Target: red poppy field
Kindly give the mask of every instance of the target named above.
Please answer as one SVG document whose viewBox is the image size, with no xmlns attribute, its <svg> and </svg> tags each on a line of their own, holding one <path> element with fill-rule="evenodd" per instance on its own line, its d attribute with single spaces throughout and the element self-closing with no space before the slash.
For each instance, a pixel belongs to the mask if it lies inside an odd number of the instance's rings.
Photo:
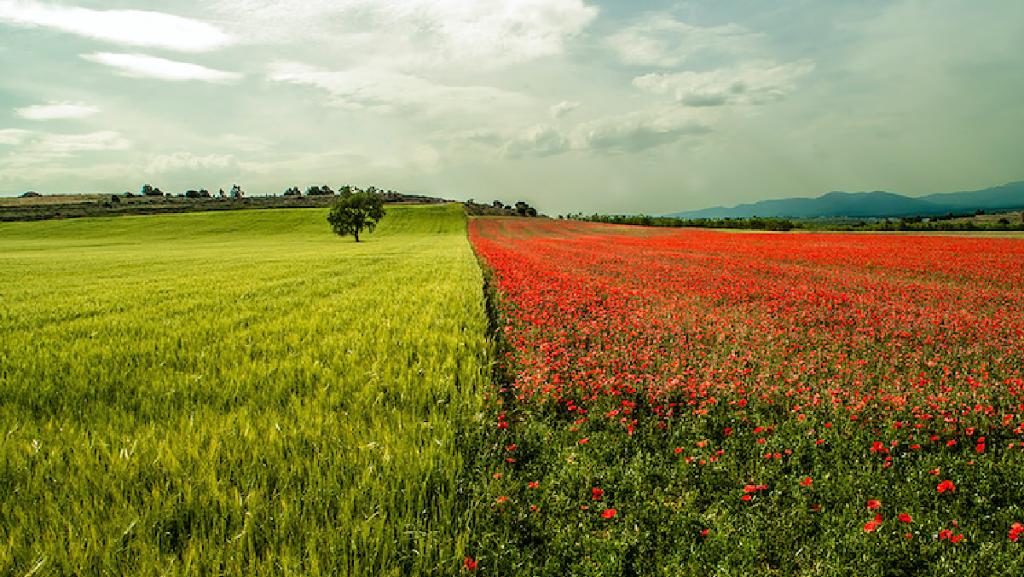
<svg viewBox="0 0 1024 577">
<path fill-rule="evenodd" d="M 498 387 L 488 399 L 488 444 L 476 461 L 483 483 L 474 499 L 483 513 L 462 570 L 497 575 L 895 575 L 1024 574 L 1024 241 L 1016 239 L 828 234 L 761 234 L 633 228 L 571 222 L 484 218 L 470 221 L 470 238 L 486 271 L 501 350 Z"/>
</svg>

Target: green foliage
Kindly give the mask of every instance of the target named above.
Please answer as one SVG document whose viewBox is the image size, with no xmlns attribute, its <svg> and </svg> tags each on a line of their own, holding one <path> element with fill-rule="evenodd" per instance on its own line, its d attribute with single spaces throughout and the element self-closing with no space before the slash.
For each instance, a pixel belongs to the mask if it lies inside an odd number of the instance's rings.
<svg viewBox="0 0 1024 577">
<path fill-rule="evenodd" d="M 465 236 L 465 219 L 459 206 L 391 208 L 373 244 L 337 243 L 322 225 L 327 209 L 275 210 L 0 223 L 0 523 L 0 575 L 455 575 L 465 553 L 469 527 L 458 484 L 465 456 L 477 450 L 472 436 L 490 371 L 481 275 Z"/>
<path fill-rule="evenodd" d="M 709 219 L 705 218 L 691 219 L 685 219 L 673 217 L 660 217 L 645 215 L 605 215 L 595 214 L 588 217 L 578 218 L 581 220 L 611 224 L 617 224 L 656 227 L 670 227 L 674 228 L 685 227 L 761 230 L 776 231 L 787 231 L 797 228 L 803 228 L 801 223 L 782 218 L 764 218 L 760 217 Z"/>
<path fill-rule="evenodd" d="M 356 242 L 359 242 L 359 235 L 365 229 L 369 232 L 373 232 L 378 221 L 385 216 L 382 197 L 372 192 L 360 192 L 352 194 L 342 194 L 331 208 L 327 219 L 335 233 L 341 236 L 353 235 Z"/>
</svg>

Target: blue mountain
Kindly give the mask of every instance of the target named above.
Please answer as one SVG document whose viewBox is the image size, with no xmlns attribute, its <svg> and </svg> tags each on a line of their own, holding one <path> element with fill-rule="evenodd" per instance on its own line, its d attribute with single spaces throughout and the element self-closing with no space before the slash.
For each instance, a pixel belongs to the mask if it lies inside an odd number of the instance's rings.
<svg viewBox="0 0 1024 577">
<path fill-rule="evenodd" d="M 951 213 L 960 214 L 982 210 L 989 212 L 1024 209 L 1024 180 L 986 189 L 935 194 L 919 197 L 910 197 L 886 191 L 858 192 L 831 192 L 815 198 L 793 198 L 762 201 L 730 207 L 718 207 L 675 213 L 667 215 L 680 218 L 737 218 L 754 217 L 825 218 L 849 217 L 854 218 L 919 216 L 935 216 Z"/>
</svg>

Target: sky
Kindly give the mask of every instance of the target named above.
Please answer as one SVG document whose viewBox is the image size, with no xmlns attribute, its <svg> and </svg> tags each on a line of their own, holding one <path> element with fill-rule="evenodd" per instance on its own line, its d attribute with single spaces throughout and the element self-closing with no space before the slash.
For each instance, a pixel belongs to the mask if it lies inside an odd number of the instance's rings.
<svg viewBox="0 0 1024 577">
<path fill-rule="evenodd" d="M 1024 178 L 1024 3 L 1019 0 L 614 0 L 177 0 L 173 2 L 0 0 L 0 193 L 123 192 L 149 183 L 166 191 L 241 186 L 251 194 L 277 194 L 292 186 L 355 184 L 456 199 L 526 201 L 548 214 L 579 212 L 662 213 L 840 190 L 887 190 L 912 195 L 982 188 Z"/>
</svg>

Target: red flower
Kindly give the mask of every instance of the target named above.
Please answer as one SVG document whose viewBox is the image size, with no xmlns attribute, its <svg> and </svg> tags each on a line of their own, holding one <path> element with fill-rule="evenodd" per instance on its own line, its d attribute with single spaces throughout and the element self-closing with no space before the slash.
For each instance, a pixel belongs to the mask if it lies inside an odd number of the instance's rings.
<svg viewBox="0 0 1024 577">
<path fill-rule="evenodd" d="M 701 537 L 706 537 L 709 535 L 710 529 L 702 529 L 700 533 Z"/>
<path fill-rule="evenodd" d="M 901 522 L 906 523 L 910 523 L 912 522 L 912 518 L 909 514 L 905 513 L 902 513 L 898 515 L 898 520 Z"/>
<path fill-rule="evenodd" d="M 744 494 L 741 498 L 741 500 L 745 501 L 749 501 L 752 499 L 751 495 L 747 494 Z"/>
<path fill-rule="evenodd" d="M 606 519 L 610 519 L 616 516 L 617 514 L 617 510 L 612 508 L 607 508 L 609 509 L 605 509 L 602 513 L 601 516 Z"/>
<path fill-rule="evenodd" d="M 809 476 L 805 477 L 800 483 L 800 485 L 806 487 L 811 487 L 813 484 L 813 479 Z"/>
<path fill-rule="evenodd" d="M 746 493 L 753 493 L 757 491 L 758 490 L 757 486 L 756 486 L 752 484 L 748 484 L 744 486 L 743 491 Z"/>
<path fill-rule="evenodd" d="M 875 510 L 881 507 L 881 502 L 878 500 L 872 499 L 867 501 L 867 509 L 870 510 Z"/>
<path fill-rule="evenodd" d="M 475 572 L 478 564 L 476 560 L 472 557 L 466 556 L 463 562 L 463 570 L 471 572 Z"/>
<path fill-rule="evenodd" d="M 535 489 L 539 487 L 539 482 L 537 481 L 532 481 L 528 483 L 528 488 L 531 489 Z"/>
<path fill-rule="evenodd" d="M 591 492 L 593 500 L 598 501 L 602 499 L 604 494 L 603 489 L 597 487 L 593 487 Z"/>
<path fill-rule="evenodd" d="M 498 497 L 497 496 L 496 502 L 497 504 L 501 504 L 506 503 L 509 499 L 507 496 L 503 495 Z"/>
<path fill-rule="evenodd" d="M 943 493 L 947 491 L 951 492 L 955 492 L 956 488 L 955 484 L 950 480 L 944 480 L 938 484 L 936 489 L 938 493 Z"/>
<path fill-rule="evenodd" d="M 1014 522 L 1011 526 L 1008 537 L 1010 541 L 1014 542 L 1018 542 L 1024 533 L 1024 525 L 1018 522 Z"/>
<path fill-rule="evenodd" d="M 873 520 L 867 522 L 864 526 L 864 532 L 872 532 L 876 531 L 879 526 L 881 526 L 883 519 L 881 515 L 877 514 Z"/>
</svg>

